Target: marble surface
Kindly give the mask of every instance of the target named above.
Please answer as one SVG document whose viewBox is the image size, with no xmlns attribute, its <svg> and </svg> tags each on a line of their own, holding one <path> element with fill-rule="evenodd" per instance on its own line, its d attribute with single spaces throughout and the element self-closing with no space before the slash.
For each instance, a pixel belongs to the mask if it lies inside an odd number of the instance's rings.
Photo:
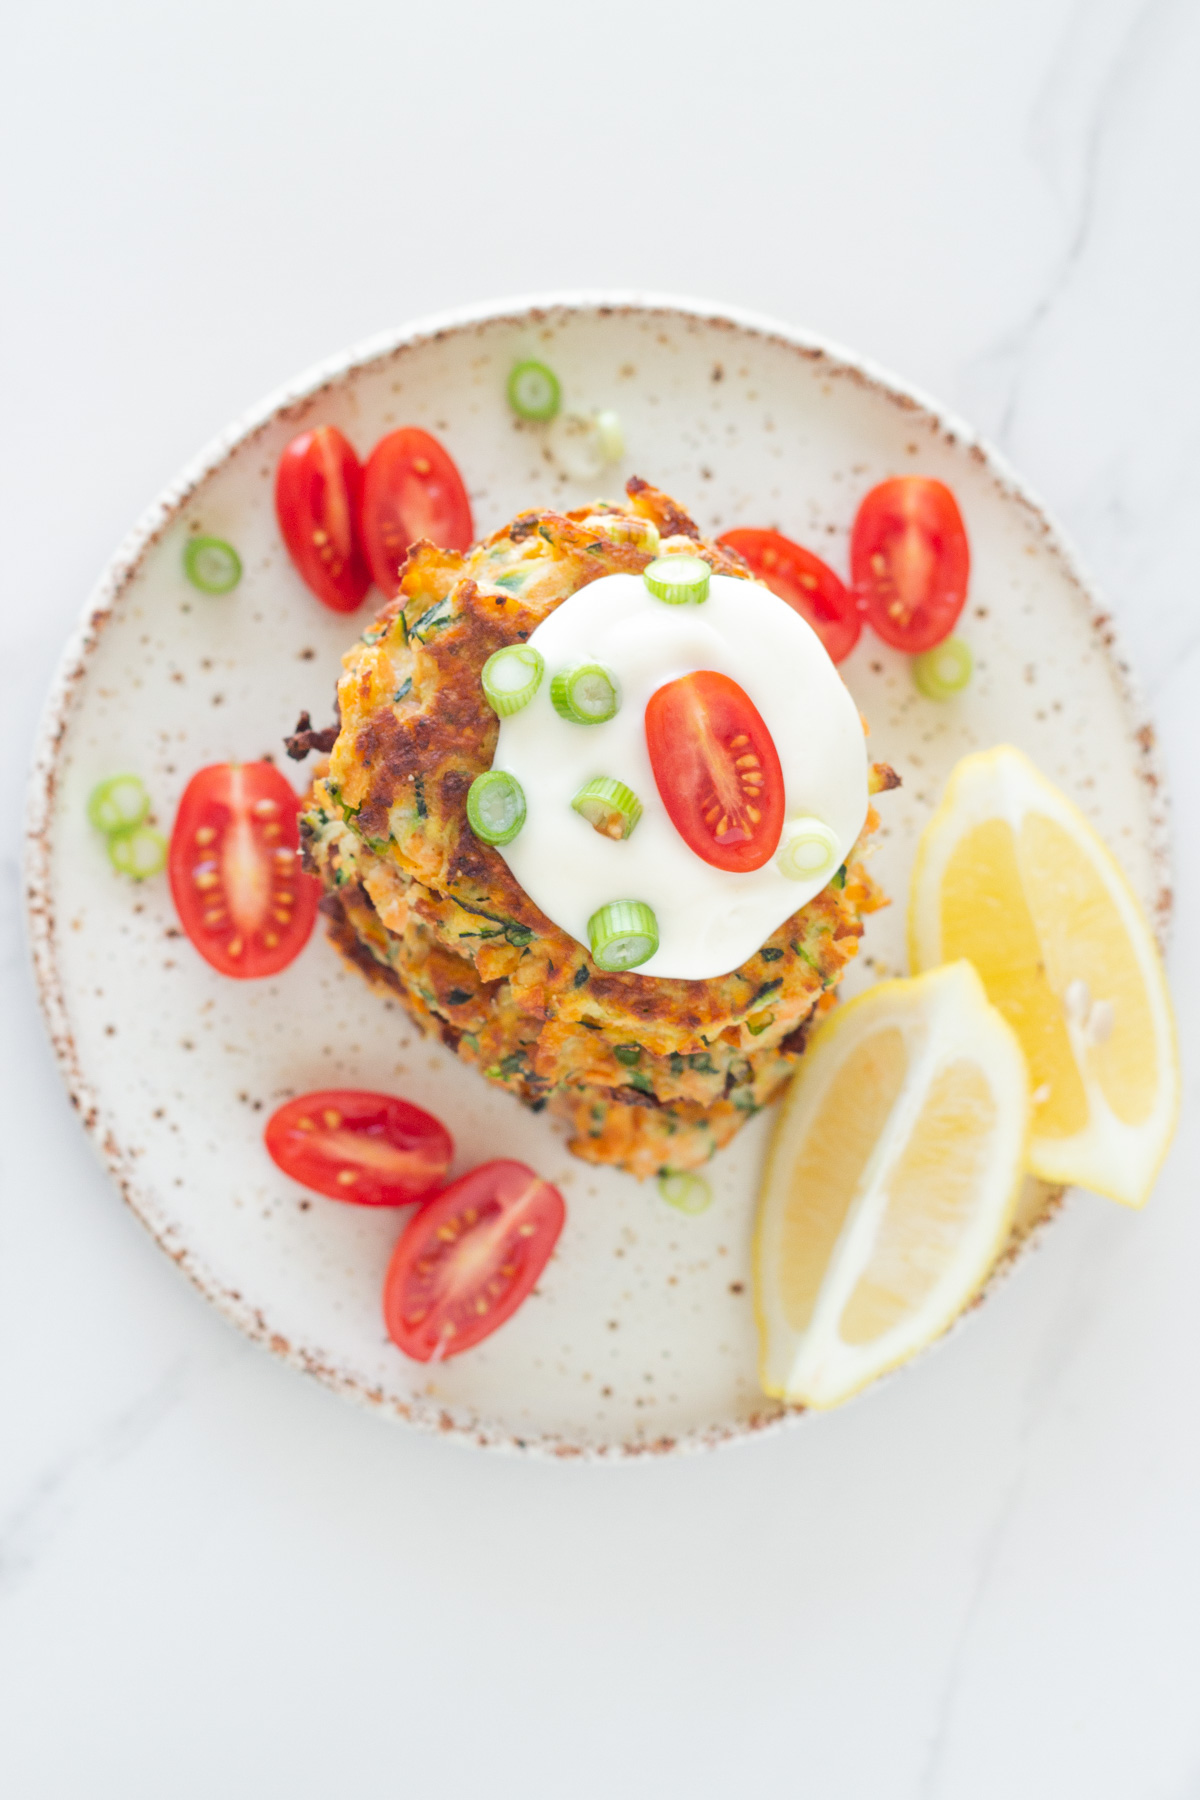
<svg viewBox="0 0 1200 1800">
<path fill-rule="evenodd" d="M 543 0 L 450 9 L 211 0 L 203 7 L 48 0 L 9 26 L 1 119 L 8 281 L 0 299 L 5 577 L 0 593 L 0 742 L 20 773 L 58 649 L 98 569 L 128 525 L 183 461 L 248 402 L 331 349 L 405 317 L 490 293 L 602 284 L 710 294 L 827 332 L 919 383 L 991 434 L 1058 513 L 1110 597 L 1143 677 L 1174 783 L 1179 924 L 1171 957 L 1185 1059 L 1185 1124 L 1151 1207 L 1140 1217 L 1082 1195 L 1032 1260 L 945 1353 L 816 1427 L 725 1454 L 630 1468 L 557 1467 L 454 1450 L 359 1414 L 242 1342 L 186 1288 L 109 1188 L 71 1116 L 41 1033 L 19 917 L 17 776 L 0 846 L 0 1790 L 18 1800 L 358 1795 L 715 1796 L 762 1780 L 823 1800 L 1192 1799 L 1200 1795 L 1200 1327 L 1196 1185 L 1197 886 L 1200 616 L 1192 547 L 1200 470 L 1200 227 L 1189 198 L 1200 152 L 1200 8 L 1191 0 L 932 0 L 691 6 L 567 13 Z"/>
</svg>

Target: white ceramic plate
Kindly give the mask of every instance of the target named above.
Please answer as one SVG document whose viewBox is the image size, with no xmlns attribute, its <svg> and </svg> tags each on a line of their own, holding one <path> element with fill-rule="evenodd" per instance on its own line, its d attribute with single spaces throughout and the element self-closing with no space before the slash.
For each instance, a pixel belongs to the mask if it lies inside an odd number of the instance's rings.
<svg viewBox="0 0 1200 1800">
<path fill-rule="evenodd" d="M 615 495 L 634 471 L 679 498 L 707 534 L 736 524 L 777 525 L 845 570 L 847 534 L 858 500 L 880 478 L 911 470 L 946 479 L 962 504 L 974 552 L 971 596 L 962 624 L 979 668 L 967 697 L 940 707 L 914 692 L 905 660 L 866 633 L 842 671 L 872 726 L 872 750 L 903 773 L 904 788 L 885 798 L 877 873 L 897 904 L 871 920 L 852 986 L 904 969 L 903 909 L 914 844 L 952 766 L 966 751 L 1011 740 L 1078 801 L 1114 849 L 1162 928 L 1168 902 L 1162 775 L 1110 626 L 1047 517 L 993 454 L 929 403 L 848 355 L 777 324 L 695 303 L 630 296 L 577 296 L 480 308 L 414 326 L 327 364 L 232 428 L 159 500 L 115 557 L 65 654 L 37 748 L 28 848 L 29 921 L 40 991 L 63 1076 L 98 1149 L 137 1215 L 210 1301 L 276 1354 L 385 1413 L 478 1442 L 570 1454 L 621 1455 L 713 1445 L 789 1417 L 758 1391 L 748 1261 L 754 1195 L 771 1118 L 758 1117 L 711 1166 L 715 1205 L 701 1218 L 680 1217 L 646 1184 L 574 1161 L 557 1131 L 425 1038 L 342 963 L 321 934 L 279 979 L 243 984 L 220 979 L 180 937 L 164 877 L 136 889 L 114 876 L 84 814 L 91 786 L 116 770 L 142 773 L 166 829 L 188 775 L 210 761 L 276 756 L 301 707 L 326 721 L 341 653 L 363 624 L 322 609 L 292 571 L 273 522 L 273 472 L 283 444 L 308 424 L 336 422 L 364 454 L 386 429 L 417 422 L 443 438 L 464 473 L 481 534 L 534 504 L 575 505 L 596 496 L 549 460 L 545 429 L 516 422 L 504 401 L 512 361 L 534 353 L 559 371 L 568 408 L 615 407 L 625 427 L 628 461 L 600 486 Z M 398 1217 L 311 1198 L 276 1171 L 261 1146 L 261 1126 L 282 1098 L 328 1084 L 393 1089 L 440 1114 L 456 1135 L 458 1170 L 498 1153 L 523 1158 L 564 1189 L 569 1224 L 538 1290 L 512 1322 L 475 1351 L 435 1369 L 408 1362 L 385 1339 L 378 1296 Z M 197 526 L 238 546 L 246 574 L 232 596 L 207 599 L 184 581 L 181 546 Z M 1024 1225 L 1046 1214 L 1049 1195 L 1031 1188 Z"/>
</svg>

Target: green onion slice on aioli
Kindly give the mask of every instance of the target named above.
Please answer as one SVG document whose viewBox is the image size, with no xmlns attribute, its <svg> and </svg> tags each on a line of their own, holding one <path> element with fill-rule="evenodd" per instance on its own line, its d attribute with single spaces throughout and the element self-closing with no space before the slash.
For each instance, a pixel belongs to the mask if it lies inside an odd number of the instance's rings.
<svg viewBox="0 0 1200 1800">
<path fill-rule="evenodd" d="M 485 695 L 492 709 L 501 717 L 509 716 L 521 710 L 531 701 L 539 686 L 544 673 L 544 661 L 539 651 L 530 644 L 508 645 L 493 653 L 482 666 L 481 679 Z"/>
<path fill-rule="evenodd" d="M 192 585 L 208 594 L 219 595 L 227 593 L 237 586 L 242 576 L 242 565 L 236 549 L 224 541 L 208 535 L 190 538 L 184 550 L 184 567 L 187 578 Z"/>
<path fill-rule="evenodd" d="M 118 872 L 140 881 L 161 871 L 167 864 L 168 844 L 162 834 L 143 824 L 113 832 L 108 839 L 108 852 L 111 863 Z"/>
<path fill-rule="evenodd" d="M 475 779 L 468 793 L 466 809 L 469 824 L 476 837 L 488 845 L 501 846 L 514 840 L 526 820 L 526 803 L 524 793 L 517 779 L 503 770 L 489 770 Z"/>
<path fill-rule="evenodd" d="M 150 796 L 143 782 L 136 775 L 122 774 L 103 781 L 94 789 L 88 799 L 87 810 L 89 820 L 95 828 L 106 835 L 139 826 L 150 811 Z"/>
<path fill-rule="evenodd" d="M 697 1215 L 707 1210 L 712 1203 L 713 1196 L 709 1182 L 703 1177 L 693 1173 L 677 1171 L 666 1171 L 658 1177 L 658 1191 L 663 1200 L 678 1210 L 689 1215 Z"/>
<path fill-rule="evenodd" d="M 656 918 L 651 908 L 641 902 L 625 900 L 609 903 L 599 908 L 587 922 L 592 958 L 600 969 L 608 971 L 624 971 L 637 967 L 651 958 L 658 949 L 659 939 Z"/>
<path fill-rule="evenodd" d="M 529 360 L 515 365 L 508 378 L 507 393 L 510 406 L 519 417 L 534 422 L 547 422 L 557 416 L 561 403 L 561 391 L 558 379 L 547 366 L 537 361 Z"/>
<path fill-rule="evenodd" d="M 823 821 L 813 817 L 804 817 L 786 822 L 776 857 L 777 868 L 790 880 L 806 881 L 830 877 L 840 864 L 841 852 L 838 837 Z"/>
<path fill-rule="evenodd" d="M 626 785 L 613 778 L 599 777 L 588 782 L 573 798 L 572 807 L 600 834 L 617 841 L 623 841 L 629 837 L 642 815 L 643 809 L 640 800 Z"/>
<path fill-rule="evenodd" d="M 685 553 L 676 553 L 657 558 L 643 572 L 643 578 L 651 594 L 668 604 L 702 603 L 708 598 L 711 569 L 702 558 Z"/>
<path fill-rule="evenodd" d="M 961 693 L 969 684 L 973 671 L 973 658 L 971 650 L 963 639 L 951 636 L 931 649 L 914 657 L 912 663 L 913 679 L 919 691 L 932 700 L 946 701 Z"/>
<path fill-rule="evenodd" d="M 588 725 L 602 723 L 612 718 L 619 709 L 619 697 L 615 677 L 598 663 L 581 663 L 557 673 L 551 682 L 551 699 L 557 713 L 567 721 Z"/>
</svg>

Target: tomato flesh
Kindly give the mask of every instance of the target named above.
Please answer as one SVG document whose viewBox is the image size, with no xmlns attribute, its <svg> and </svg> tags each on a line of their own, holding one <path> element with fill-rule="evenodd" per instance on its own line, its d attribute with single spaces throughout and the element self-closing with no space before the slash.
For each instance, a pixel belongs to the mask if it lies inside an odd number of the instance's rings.
<svg viewBox="0 0 1200 1800">
<path fill-rule="evenodd" d="M 500 1159 L 481 1165 L 433 1197 L 410 1219 L 395 1248 L 384 1286 L 384 1316 L 389 1337 L 406 1355 L 420 1362 L 447 1359 L 476 1345 L 509 1319 L 536 1285 L 566 1220 L 562 1194 L 524 1164 Z"/>
<path fill-rule="evenodd" d="M 321 884 L 300 865 L 298 824 L 301 802 L 283 775 L 270 763 L 209 765 L 191 778 L 183 794 L 173 828 L 168 861 L 169 882 L 180 923 L 199 954 L 221 973 L 241 980 L 275 975 L 293 960 L 312 934 Z"/>
<path fill-rule="evenodd" d="M 869 623 L 888 644 L 913 654 L 933 648 L 952 632 L 965 603 L 970 567 L 970 552 L 964 523 L 953 493 L 941 482 L 923 477 L 894 478 L 875 487 L 862 502 L 852 529 L 850 552 L 852 583 Z"/>
<path fill-rule="evenodd" d="M 764 866 L 778 847 L 784 819 L 785 796 L 782 770 L 771 733 L 746 692 L 728 676 L 714 671 L 699 671 L 666 684 L 653 693 L 645 711 L 646 740 L 656 784 L 671 820 L 689 847 L 708 864 L 730 872 L 748 872 Z"/>
<path fill-rule="evenodd" d="M 853 648 L 861 632 L 861 616 L 857 602 L 834 571 L 817 556 L 774 530 L 738 527 L 721 535 L 717 542 L 737 552 L 766 586 L 802 616 L 820 638 L 833 663 L 841 662 Z"/>
<path fill-rule="evenodd" d="M 370 587 L 371 575 L 361 545 L 358 526 L 364 473 L 352 446 L 336 427 L 323 426 L 297 436 L 284 450 L 277 469 L 275 496 L 277 518 L 287 549 L 300 576 L 321 603 L 338 612 L 351 612 L 360 605 Z"/>
<path fill-rule="evenodd" d="M 443 1180 L 453 1155 L 453 1143 L 444 1126 L 430 1114 L 398 1097 L 361 1090 L 328 1089 L 305 1094 L 284 1104 L 272 1116 L 263 1132 L 266 1149 L 278 1167 L 292 1179 L 331 1199 L 379 1207 L 403 1206 L 423 1197 Z"/>
<path fill-rule="evenodd" d="M 362 502 L 362 538 L 374 583 L 390 598 L 399 592 L 399 576 L 411 544 L 425 538 L 443 549 L 465 551 L 473 540 L 473 523 L 469 500 L 458 467 L 438 440 L 419 428 L 406 427 L 388 434 L 376 444 L 365 467 Z"/>
</svg>

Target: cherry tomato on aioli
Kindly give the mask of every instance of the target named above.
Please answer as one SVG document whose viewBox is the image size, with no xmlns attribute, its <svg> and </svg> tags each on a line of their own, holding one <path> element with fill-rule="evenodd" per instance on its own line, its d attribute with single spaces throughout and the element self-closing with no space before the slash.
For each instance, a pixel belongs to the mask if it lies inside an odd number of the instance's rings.
<svg viewBox="0 0 1200 1800">
<path fill-rule="evenodd" d="M 168 864 L 171 891 L 182 926 L 199 954 L 222 974 L 243 979 L 271 976 L 290 964 L 312 932 L 321 884 L 302 870 L 299 858 L 299 799 L 283 775 L 269 762 L 210 765 L 193 776 L 184 790 L 172 832 Z"/>
<path fill-rule="evenodd" d="M 853 586 L 870 624 L 887 643 L 912 654 L 935 647 L 952 631 L 966 599 L 970 562 L 969 546 L 962 517 L 952 492 L 939 481 L 911 475 L 886 481 L 870 491 L 860 506 L 851 534 L 850 557 Z"/>
<path fill-rule="evenodd" d="M 774 530 L 738 528 L 722 534 L 717 543 L 737 551 L 769 589 L 794 608 L 817 633 L 832 661 L 842 661 L 854 646 L 861 632 L 861 617 L 856 600 L 833 570 L 815 555 Z"/>
<path fill-rule="evenodd" d="M 481 1165 L 426 1202 L 407 1224 L 395 1248 L 384 1286 L 384 1315 L 389 1336 L 405 1354 L 418 1361 L 443 1360 L 473 1347 L 508 1319 L 533 1289 L 556 1243 L 566 1218 L 561 1193 L 521 1162 L 498 1159 Z"/>
<path fill-rule="evenodd" d="M 443 549 L 465 551 L 474 539 L 470 503 L 457 467 L 443 446 L 425 430 L 407 426 L 383 437 L 372 451 L 365 468 L 362 501 L 362 537 L 374 582 L 389 599 L 399 591 L 399 573 L 411 544 L 424 537 Z"/>
<path fill-rule="evenodd" d="M 296 437 L 283 452 L 277 470 L 275 496 L 277 519 L 292 561 L 307 586 L 323 604 L 338 612 L 352 612 L 362 603 L 372 579 L 358 538 L 363 472 L 352 446 L 336 427 L 323 426 Z"/>
<path fill-rule="evenodd" d="M 309 1093 L 287 1102 L 272 1115 L 264 1131 L 265 1146 L 277 1166 L 296 1181 L 332 1199 L 374 1206 L 404 1206 L 426 1195 L 443 1180 L 453 1155 L 452 1138 L 438 1119 L 402 1099 L 384 1094 L 355 1090 L 330 1089 Z"/>
<path fill-rule="evenodd" d="M 691 849 L 710 865 L 733 872 L 748 872 L 763 866 L 776 851 L 782 831 L 785 801 L 782 769 L 770 731 L 747 694 L 728 675 L 704 670 L 674 680 L 654 692 L 645 711 L 646 741 L 658 790 L 675 827 Z"/>
</svg>

